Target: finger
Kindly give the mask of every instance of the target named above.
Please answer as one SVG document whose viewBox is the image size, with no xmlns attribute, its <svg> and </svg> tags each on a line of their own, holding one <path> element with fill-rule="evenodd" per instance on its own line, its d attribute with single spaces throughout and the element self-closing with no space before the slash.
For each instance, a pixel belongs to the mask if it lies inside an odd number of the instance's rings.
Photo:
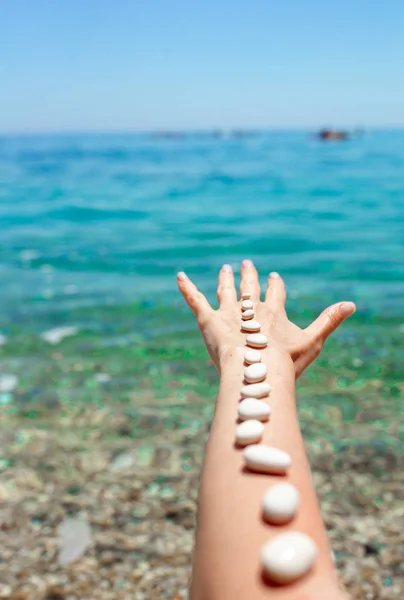
<svg viewBox="0 0 404 600">
<path fill-rule="evenodd" d="M 188 305 L 198 320 L 202 319 L 212 310 L 210 305 L 206 298 L 197 288 L 184 272 L 177 273 L 177 283 L 180 291 Z"/>
<path fill-rule="evenodd" d="M 247 293 L 251 294 L 252 301 L 259 302 L 260 298 L 260 288 L 257 271 L 253 264 L 251 260 L 244 260 L 242 263 L 241 271 L 240 294 L 241 297 L 243 293 Z"/>
<path fill-rule="evenodd" d="M 225 264 L 220 271 L 218 281 L 217 295 L 220 306 L 224 307 L 236 304 L 237 300 L 237 296 L 235 288 L 233 271 L 231 265 Z"/>
<path fill-rule="evenodd" d="M 328 337 L 341 323 L 355 312 L 356 308 L 355 304 L 352 302 L 341 302 L 331 306 L 324 310 L 321 314 L 305 331 L 313 338 L 325 341 Z"/>
<path fill-rule="evenodd" d="M 286 301 L 286 290 L 285 285 L 283 280 L 277 272 L 271 272 L 268 278 L 265 298 L 265 302 L 270 306 L 270 308 L 274 311 L 284 310 Z"/>
</svg>

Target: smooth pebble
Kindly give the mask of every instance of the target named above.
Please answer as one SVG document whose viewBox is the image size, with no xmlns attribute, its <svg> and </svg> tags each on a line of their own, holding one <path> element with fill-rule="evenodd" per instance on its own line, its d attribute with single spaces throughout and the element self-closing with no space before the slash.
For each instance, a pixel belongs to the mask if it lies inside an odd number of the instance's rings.
<svg viewBox="0 0 404 600">
<path fill-rule="evenodd" d="M 241 306 L 242 310 L 253 309 L 253 303 L 252 301 L 248 299 L 249 300 L 244 300 L 241 302 Z"/>
<path fill-rule="evenodd" d="M 244 398 L 251 397 L 256 398 L 260 398 L 266 396 L 268 396 L 271 389 L 270 385 L 266 382 L 259 382 L 261 383 L 250 384 L 242 386 L 241 391 L 241 396 Z"/>
<path fill-rule="evenodd" d="M 242 321 L 241 326 L 242 330 L 249 332 L 259 331 L 261 327 L 261 323 L 254 319 L 250 319 L 252 320 Z"/>
<path fill-rule="evenodd" d="M 251 470 L 257 472 L 275 474 L 285 474 L 292 462 L 289 454 L 279 449 L 261 444 L 257 444 L 252 446 L 251 446 L 244 451 L 244 457 L 247 467 Z"/>
<path fill-rule="evenodd" d="M 295 515 L 299 505 L 299 492 L 291 483 L 279 483 L 268 489 L 263 498 L 262 505 L 263 514 L 267 522 L 276 525 L 281 525 L 290 521 Z"/>
<path fill-rule="evenodd" d="M 258 442 L 261 438 L 264 430 L 264 426 L 261 421 L 257 420 L 247 420 L 237 426 L 235 435 L 236 441 L 239 446 L 246 446 Z"/>
<path fill-rule="evenodd" d="M 242 293 L 241 298 L 243 300 L 250 299 L 251 297 L 251 293 L 247 292 L 243 292 L 245 293 Z"/>
<path fill-rule="evenodd" d="M 10 393 L 14 391 L 18 384 L 18 378 L 16 375 L 12 374 L 3 374 L 1 375 L 0 376 L 0 393 Z"/>
<path fill-rule="evenodd" d="M 245 354 L 245 361 L 247 364 L 251 364 L 258 363 L 262 360 L 262 355 L 260 351 L 256 350 L 248 350 Z"/>
<path fill-rule="evenodd" d="M 107 373 L 97 373 L 94 375 L 94 379 L 99 383 L 106 383 L 110 382 L 112 378 L 110 377 L 112 376 Z"/>
<path fill-rule="evenodd" d="M 285 584 L 290 583 L 298 579 L 307 573 L 312 568 L 317 556 L 317 547 L 313 540 L 305 534 L 300 532 L 287 532 L 276 537 L 265 544 L 261 550 L 261 562 L 265 573 L 270 580 L 279 584 Z"/>
<path fill-rule="evenodd" d="M 61 341 L 67 337 L 73 336 L 78 333 L 78 328 L 74 326 L 63 326 L 54 328 L 53 328 L 40 334 L 40 337 L 45 341 L 53 345 L 59 344 Z"/>
<path fill-rule="evenodd" d="M 244 373 L 244 377 L 246 382 L 250 383 L 254 383 L 259 382 L 265 379 L 268 370 L 266 365 L 263 363 L 255 363 L 245 368 Z"/>
<path fill-rule="evenodd" d="M 250 419 L 256 419 L 262 421 L 266 421 L 271 413 L 271 409 L 269 405 L 265 402 L 261 400 L 254 398 L 246 398 L 240 402 L 238 406 L 238 415 L 240 419 L 244 421 Z"/>
<path fill-rule="evenodd" d="M 58 563 L 63 566 L 71 564 L 80 558 L 86 551 L 92 540 L 91 528 L 87 522 L 77 518 L 65 518 L 65 520 L 59 525 L 57 530 L 59 538 L 60 550 L 59 548 Z"/>
<path fill-rule="evenodd" d="M 253 309 L 246 309 L 242 314 L 242 318 L 243 320 L 247 320 L 252 319 L 255 315 L 255 313 Z"/>
<path fill-rule="evenodd" d="M 268 338 L 264 335 L 260 333 L 254 333 L 249 335 L 248 335 L 246 339 L 246 344 L 254 348 L 264 348 L 267 346 L 268 342 Z"/>
<path fill-rule="evenodd" d="M 134 456 L 129 453 L 122 453 L 117 456 L 112 462 L 110 466 L 110 471 L 114 473 L 118 473 L 125 470 L 130 468 L 134 465 L 135 461 Z"/>
</svg>

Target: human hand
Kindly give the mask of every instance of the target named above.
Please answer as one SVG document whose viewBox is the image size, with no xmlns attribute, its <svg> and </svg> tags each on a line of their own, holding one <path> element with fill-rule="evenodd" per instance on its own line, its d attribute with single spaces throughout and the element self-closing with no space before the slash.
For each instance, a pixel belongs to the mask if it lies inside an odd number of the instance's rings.
<svg viewBox="0 0 404 600">
<path fill-rule="evenodd" d="M 281 277 L 276 272 L 269 275 L 264 302 L 260 302 L 260 288 L 257 271 L 251 261 L 243 260 L 241 271 L 240 294 L 249 293 L 254 304 L 255 317 L 261 324 L 261 332 L 268 337 L 268 344 L 290 358 L 293 363 L 296 379 L 318 357 L 327 338 L 344 320 L 355 312 L 356 308 L 353 302 L 340 302 L 326 308 L 318 318 L 303 330 L 288 319 L 285 307 L 286 297 L 285 285 Z M 243 359 L 245 351 L 245 334 L 240 329 L 241 313 L 241 301 L 238 301 L 232 269 L 229 265 L 224 265 L 219 274 L 217 294 L 220 308 L 215 311 L 204 296 L 184 273 L 179 273 L 177 277 L 178 286 L 185 300 L 195 315 L 211 360 L 219 372 L 230 357 L 236 355 Z"/>
</svg>

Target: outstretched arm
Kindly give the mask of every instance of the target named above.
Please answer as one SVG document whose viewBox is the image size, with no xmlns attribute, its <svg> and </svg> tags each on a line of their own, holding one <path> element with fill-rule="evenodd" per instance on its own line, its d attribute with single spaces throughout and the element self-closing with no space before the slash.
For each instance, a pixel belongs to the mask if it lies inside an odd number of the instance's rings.
<svg viewBox="0 0 404 600">
<path fill-rule="evenodd" d="M 220 308 L 215 312 L 185 274 L 179 274 L 178 281 L 181 292 L 196 316 L 211 358 L 220 373 L 220 384 L 213 422 L 207 447 L 200 489 L 198 519 L 190 600 L 263 600 L 268 598 L 290 600 L 338 600 L 344 597 L 339 589 L 302 439 L 296 412 L 295 395 L 295 380 L 319 353 L 326 338 L 355 308 L 352 303 L 339 303 L 329 308 L 305 331 L 288 321 L 285 309 L 285 289 L 282 279 L 275 273 L 269 277 L 265 300 L 261 303 L 257 272 L 250 261 L 243 261 L 240 293 L 250 293 L 262 331 L 269 339 L 268 347 L 262 351 L 262 362 L 268 366 L 267 379 L 272 389 L 268 402 L 272 410 L 269 423 L 265 427 L 261 442 L 286 451 L 293 460 L 286 477 L 251 472 L 246 468 L 242 450 L 235 445 L 234 438 L 240 392 L 243 382 L 246 333 L 240 331 L 241 312 L 234 285 L 232 269 L 225 265 L 220 272 L 218 292 Z M 314 566 L 307 575 L 288 585 L 278 586 L 263 576 L 260 560 L 260 549 L 265 542 L 286 531 L 298 531 L 308 534 L 317 545 L 318 553 Z M 261 503 L 265 491 L 281 480 L 293 484 L 300 494 L 300 506 L 294 519 L 286 525 L 269 525 L 262 517 Z"/>
</svg>

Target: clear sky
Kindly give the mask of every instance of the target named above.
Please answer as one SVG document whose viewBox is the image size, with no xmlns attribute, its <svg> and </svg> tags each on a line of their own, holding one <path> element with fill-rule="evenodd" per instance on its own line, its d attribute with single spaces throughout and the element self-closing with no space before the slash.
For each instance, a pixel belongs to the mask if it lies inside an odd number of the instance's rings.
<svg viewBox="0 0 404 600">
<path fill-rule="evenodd" d="M 0 0 L 0 132 L 123 130 L 167 128 L 323 126 L 404 126 L 404 0 L 172 0 Z"/>
</svg>

